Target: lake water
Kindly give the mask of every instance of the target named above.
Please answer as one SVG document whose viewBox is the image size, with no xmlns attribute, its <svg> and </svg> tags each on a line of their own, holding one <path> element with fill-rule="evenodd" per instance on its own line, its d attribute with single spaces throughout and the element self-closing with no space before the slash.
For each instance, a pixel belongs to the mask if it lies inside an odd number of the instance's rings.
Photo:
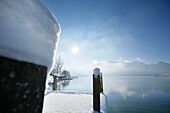
<svg viewBox="0 0 170 113">
<path fill-rule="evenodd" d="M 108 112 L 111 113 L 170 113 L 170 78 L 158 78 L 154 77 L 148 78 L 150 77 L 132 78 L 109 78 L 105 77 L 104 80 L 104 93 L 106 94 L 107 98 Z M 63 81 L 59 83 L 59 87 L 60 86 L 59 90 L 70 91 L 92 92 L 92 78 L 88 77 L 80 77 L 77 79 L 75 79 L 71 81 Z"/>
</svg>

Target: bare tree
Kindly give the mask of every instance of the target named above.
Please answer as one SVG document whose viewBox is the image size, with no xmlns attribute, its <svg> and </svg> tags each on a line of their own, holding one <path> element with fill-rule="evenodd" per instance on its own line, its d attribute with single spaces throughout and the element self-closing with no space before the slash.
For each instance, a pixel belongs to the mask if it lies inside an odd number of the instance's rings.
<svg viewBox="0 0 170 113">
<path fill-rule="evenodd" d="M 67 70 L 63 70 L 62 75 L 63 76 L 67 78 L 70 78 L 70 72 Z"/>
<path fill-rule="evenodd" d="M 55 74 L 56 76 L 56 73 L 58 77 L 58 74 L 62 72 L 63 62 L 61 60 L 60 56 L 59 56 L 54 65 L 53 69 L 51 73 L 53 76 Z"/>
<path fill-rule="evenodd" d="M 63 62 L 61 60 L 60 55 L 57 60 L 56 58 L 56 61 L 54 65 L 53 69 L 50 74 L 52 77 L 53 75 L 53 84 L 52 82 L 53 86 L 53 90 L 56 90 L 57 84 L 57 80 L 56 79 L 59 73 L 60 74 L 62 72 Z"/>
</svg>

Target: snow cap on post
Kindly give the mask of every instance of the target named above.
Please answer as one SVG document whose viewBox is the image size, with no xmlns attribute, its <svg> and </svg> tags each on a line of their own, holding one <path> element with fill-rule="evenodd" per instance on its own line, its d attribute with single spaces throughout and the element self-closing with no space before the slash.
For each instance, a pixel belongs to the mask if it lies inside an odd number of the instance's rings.
<svg viewBox="0 0 170 113">
<path fill-rule="evenodd" d="M 100 76 L 100 69 L 99 68 L 95 68 L 93 71 L 94 77 L 97 78 L 98 76 L 99 74 Z"/>
</svg>

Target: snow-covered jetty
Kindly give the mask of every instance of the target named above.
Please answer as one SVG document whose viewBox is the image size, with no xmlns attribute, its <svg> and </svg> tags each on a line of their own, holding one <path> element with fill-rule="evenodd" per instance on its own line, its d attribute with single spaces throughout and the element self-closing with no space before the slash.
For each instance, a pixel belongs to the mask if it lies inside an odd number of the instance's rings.
<svg viewBox="0 0 170 113">
<path fill-rule="evenodd" d="M 47 91 L 45 94 L 44 102 L 43 113 L 98 113 L 95 111 L 93 111 L 93 95 L 92 93 L 78 92 L 71 92 L 53 91 Z M 101 113 L 107 113 L 107 104 L 106 100 L 107 100 L 105 95 L 101 93 L 100 96 L 100 103 Z"/>
<path fill-rule="evenodd" d="M 95 68 L 93 72 L 94 72 L 93 77 L 93 95 L 92 93 L 78 92 L 71 92 L 55 91 L 50 91 L 46 90 L 45 94 L 44 101 L 43 113 L 99 113 L 107 113 L 107 101 L 106 97 L 103 92 L 103 86 L 102 75 L 99 68 Z"/>
</svg>

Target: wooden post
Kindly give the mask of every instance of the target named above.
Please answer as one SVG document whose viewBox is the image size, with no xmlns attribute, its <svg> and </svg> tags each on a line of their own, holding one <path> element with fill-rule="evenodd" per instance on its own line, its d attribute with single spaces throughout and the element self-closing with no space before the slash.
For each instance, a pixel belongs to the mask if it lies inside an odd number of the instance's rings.
<svg viewBox="0 0 170 113">
<path fill-rule="evenodd" d="M 93 109 L 94 111 L 98 111 L 100 113 L 100 92 L 101 88 L 100 81 L 100 69 L 99 68 L 95 68 L 93 72 Z"/>
<path fill-rule="evenodd" d="M 103 92 L 103 80 L 102 73 L 100 73 L 100 78 L 101 82 L 100 80 L 101 84 L 101 88 L 100 93 Z"/>
<path fill-rule="evenodd" d="M 44 94 L 46 77 L 47 73 L 47 67 L 45 66 L 35 64 L 27 62 L 15 60 L 16 59 L 12 59 L 5 57 L 0 56 L 0 91 L 1 89 L 0 96 L 0 113 L 42 113 L 43 105 Z"/>
<path fill-rule="evenodd" d="M 53 75 L 53 90 L 56 90 L 57 82 L 56 77 L 57 76 Z"/>
</svg>

